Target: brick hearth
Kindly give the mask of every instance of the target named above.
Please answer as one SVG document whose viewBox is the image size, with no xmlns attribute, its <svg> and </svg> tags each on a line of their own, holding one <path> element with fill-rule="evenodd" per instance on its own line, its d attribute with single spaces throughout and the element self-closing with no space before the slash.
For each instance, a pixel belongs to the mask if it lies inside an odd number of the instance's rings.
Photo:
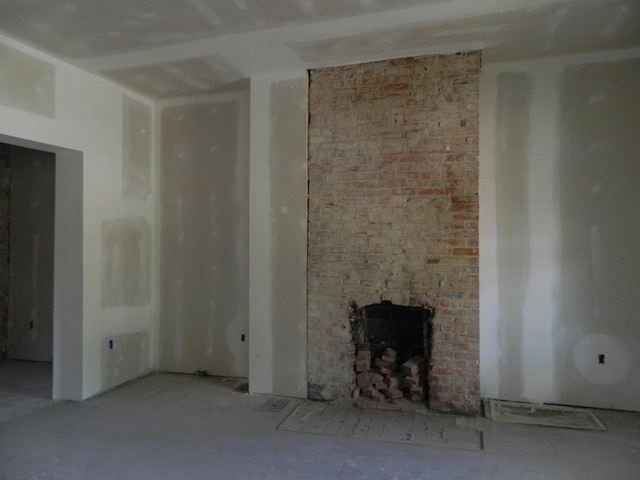
<svg viewBox="0 0 640 480">
<path fill-rule="evenodd" d="M 354 305 L 361 307 L 385 300 L 397 305 L 415 306 L 432 305 L 435 309 L 429 379 L 430 405 L 433 409 L 472 413 L 479 410 L 478 321 L 478 119 L 480 52 L 420 57 L 314 70 L 310 72 L 309 113 L 308 360 L 309 397 L 319 399 L 348 398 L 354 383 L 354 351 L 348 319 Z"/>
</svg>

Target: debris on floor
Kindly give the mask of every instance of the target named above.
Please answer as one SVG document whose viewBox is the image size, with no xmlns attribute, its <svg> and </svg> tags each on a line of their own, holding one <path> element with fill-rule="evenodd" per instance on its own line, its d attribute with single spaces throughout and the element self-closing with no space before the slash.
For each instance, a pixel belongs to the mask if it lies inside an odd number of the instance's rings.
<svg viewBox="0 0 640 480">
<path fill-rule="evenodd" d="M 538 404 L 504 401 L 492 399 L 484 400 L 485 415 L 494 421 L 565 428 L 600 430 L 607 430 L 592 411 L 586 409 L 554 405 Z"/>
</svg>

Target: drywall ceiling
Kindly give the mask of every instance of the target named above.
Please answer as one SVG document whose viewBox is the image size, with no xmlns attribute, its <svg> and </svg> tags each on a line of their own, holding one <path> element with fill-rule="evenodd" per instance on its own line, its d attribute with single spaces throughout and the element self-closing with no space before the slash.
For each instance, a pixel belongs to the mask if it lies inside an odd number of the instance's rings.
<svg viewBox="0 0 640 480">
<path fill-rule="evenodd" d="M 0 32 L 87 70 L 102 75 L 156 99 L 214 92 L 231 86 L 251 75 L 273 71 L 344 64 L 410 55 L 483 49 L 485 61 L 502 61 L 610 49 L 640 47 L 640 0 L 184 0 L 0 0 Z"/>
</svg>

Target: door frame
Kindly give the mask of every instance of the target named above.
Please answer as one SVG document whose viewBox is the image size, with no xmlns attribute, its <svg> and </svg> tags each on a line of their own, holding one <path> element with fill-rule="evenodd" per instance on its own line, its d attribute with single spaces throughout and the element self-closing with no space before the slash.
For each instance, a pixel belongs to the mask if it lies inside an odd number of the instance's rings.
<svg viewBox="0 0 640 480">
<path fill-rule="evenodd" d="M 54 273 L 53 314 L 53 385 L 52 398 L 80 401 L 83 397 L 83 156 L 82 152 L 62 147 L 4 135 L 0 133 L 0 142 L 47 152 L 55 153 Z"/>
</svg>

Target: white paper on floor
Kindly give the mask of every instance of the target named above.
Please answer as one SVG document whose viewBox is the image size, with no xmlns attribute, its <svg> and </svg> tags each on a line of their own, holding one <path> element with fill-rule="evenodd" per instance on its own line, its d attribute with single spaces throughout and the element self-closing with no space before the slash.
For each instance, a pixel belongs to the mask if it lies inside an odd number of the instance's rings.
<svg viewBox="0 0 640 480">
<path fill-rule="evenodd" d="M 566 428 L 603 430 L 607 430 L 592 411 L 585 409 L 561 406 L 504 401 L 489 399 L 484 402 L 486 416 L 495 421 Z"/>
</svg>

